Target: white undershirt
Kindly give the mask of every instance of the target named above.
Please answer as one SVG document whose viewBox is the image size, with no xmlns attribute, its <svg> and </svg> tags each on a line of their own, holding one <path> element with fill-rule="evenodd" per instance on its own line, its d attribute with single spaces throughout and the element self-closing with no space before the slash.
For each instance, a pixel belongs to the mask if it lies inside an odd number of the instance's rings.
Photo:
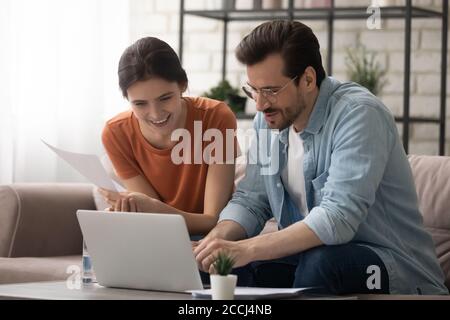
<svg viewBox="0 0 450 320">
<path fill-rule="evenodd" d="M 289 129 L 288 161 L 286 166 L 283 170 L 281 176 L 284 185 L 291 198 L 300 210 L 300 211 L 305 217 L 309 212 L 306 204 L 305 185 L 303 167 L 304 152 L 303 141 L 300 136 L 295 130 L 293 125 Z"/>
</svg>

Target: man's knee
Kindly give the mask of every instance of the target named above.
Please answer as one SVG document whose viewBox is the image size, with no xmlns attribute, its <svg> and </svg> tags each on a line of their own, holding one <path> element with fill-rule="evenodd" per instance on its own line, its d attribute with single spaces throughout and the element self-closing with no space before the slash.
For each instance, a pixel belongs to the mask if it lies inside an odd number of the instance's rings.
<svg viewBox="0 0 450 320">
<path fill-rule="evenodd" d="M 374 251 L 366 247 L 355 244 L 347 244 L 336 246 L 322 246 L 306 251 L 300 255 L 295 275 L 294 287 L 318 287 L 317 292 L 324 293 L 340 294 L 345 293 L 389 293 L 389 281 L 387 272 L 383 262 Z M 383 287 L 377 290 L 372 290 L 368 282 L 371 276 L 368 267 L 379 266 L 380 274 L 379 282 Z"/>
<path fill-rule="evenodd" d="M 330 278 L 336 272 L 336 268 L 330 247 L 323 246 L 306 251 L 300 255 L 295 275 L 294 287 L 302 287 L 315 286 L 329 282 Z"/>
</svg>

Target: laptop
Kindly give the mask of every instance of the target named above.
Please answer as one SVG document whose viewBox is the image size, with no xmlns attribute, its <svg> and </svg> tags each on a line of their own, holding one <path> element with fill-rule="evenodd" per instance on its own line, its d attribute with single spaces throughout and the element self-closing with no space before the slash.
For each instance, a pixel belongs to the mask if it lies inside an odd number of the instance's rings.
<svg viewBox="0 0 450 320">
<path fill-rule="evenodd" d="M 90 255 L 97 280 L 100 285 L 107 287 L 158 291 L 181 292 L 192 290 L 203 289 L 199 271 L 192 250 L 192 246 L 183 216 L 168 214 L 118 213 L 114 212 L 78 210 L 77 217 Z"/>
</svg>

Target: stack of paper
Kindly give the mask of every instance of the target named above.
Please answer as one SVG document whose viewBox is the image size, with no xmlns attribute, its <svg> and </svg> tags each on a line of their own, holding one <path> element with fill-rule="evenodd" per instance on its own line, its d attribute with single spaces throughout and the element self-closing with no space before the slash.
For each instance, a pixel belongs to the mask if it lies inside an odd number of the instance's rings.
<svg viewBox="0 0 450 320">
<path fill-rule="evenodd" d="M 245 287 L 237 287 L 235 290 L 235 299 L 272 299 L 294 297 L 311 288 L 267 288 Z M 196 298 L 211 298 L 211 289 L 206 289 L 204 290 L 192 290 L 186 291 L 192 294 Z"/>
</svg>

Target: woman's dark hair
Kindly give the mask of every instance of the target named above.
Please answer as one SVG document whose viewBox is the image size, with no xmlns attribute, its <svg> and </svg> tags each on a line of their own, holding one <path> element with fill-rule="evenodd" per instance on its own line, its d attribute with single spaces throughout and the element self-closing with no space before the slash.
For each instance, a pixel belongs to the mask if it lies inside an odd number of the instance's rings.
<svg viewBox="0 0 450 320">
<path fill-rule="evenodd" d="M 307 67 L 310 66 L 314 68 L 316 73 L 316 85 L 319 87 L 326 74 L 322 64 L 322 60 L 320 52 L 320 46 L 318 41 L 311 28 L 302 23 L 297 21 L 279 20 L 262 23 L 241 41 L 236 50 L 236 57 L 242 63 L 250 66 L 258 63 L 264 60 L 268 55 L 278 53 L 282 56 L 285 67 L 283 74 L 291 78 L 302 75 Z"/>
<path fill-rule="evenodd" d="M 137 41 L 125 50 L 121 57 L 118 70 L 119 84 L 121 90 L 124 97 L 128 98 L 127 93 L 127 89 L 137 81 L 144 81 L 154 77 L 161 78 L 170 82 L 175 82 L 187 86 L 188 80 L 185 70 L 182 67 L 179 58 L 173 49 L 165 42 L 157 38 L 151 37 L 145 37 Z"/>
</svg>

